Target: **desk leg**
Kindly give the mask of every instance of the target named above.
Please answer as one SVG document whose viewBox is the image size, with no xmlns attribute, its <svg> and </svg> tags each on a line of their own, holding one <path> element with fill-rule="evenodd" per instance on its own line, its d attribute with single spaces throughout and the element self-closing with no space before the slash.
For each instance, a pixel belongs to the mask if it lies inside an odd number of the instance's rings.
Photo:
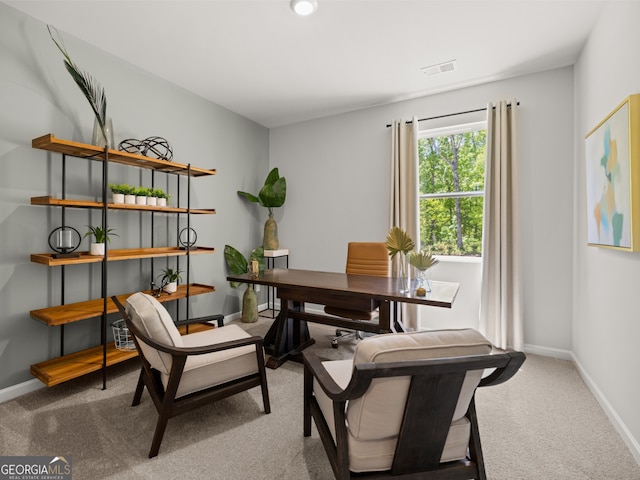
<svg viewBox="0 0 640 480">
<path fill-rule="evenodd" d="M 304 303 L 288 301 L 281 298 L 281 308 L 280 312 L 267 333 L 264 338 L 265 351 L 270 355 L 266 363 L 267 368 L 275 369 L 288 360 L 301 361 L 299 352 L 316 342 L 310 337 L 307 322 L 303 321 L 296 321 L 289 317 L 289 310 L 300 311 L 304 311 Z"/>
</svg>

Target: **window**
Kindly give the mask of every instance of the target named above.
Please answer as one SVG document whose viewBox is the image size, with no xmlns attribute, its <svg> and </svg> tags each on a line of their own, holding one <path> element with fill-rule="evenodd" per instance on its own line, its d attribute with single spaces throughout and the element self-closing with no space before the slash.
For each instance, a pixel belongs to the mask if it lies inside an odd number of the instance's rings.
<svg viewBox="0 0 640 480">
<path fill-rule="evenodd" d="M 484 178 L 486 151 L 486 121 L 457 126 L 421 131 L 418 142 L 419 157 L 418 162 L 420 237 L 420 247 L 430 249 L 433 254 L 463 256 L 481 256 L 484 189 Z"/>
</svg>

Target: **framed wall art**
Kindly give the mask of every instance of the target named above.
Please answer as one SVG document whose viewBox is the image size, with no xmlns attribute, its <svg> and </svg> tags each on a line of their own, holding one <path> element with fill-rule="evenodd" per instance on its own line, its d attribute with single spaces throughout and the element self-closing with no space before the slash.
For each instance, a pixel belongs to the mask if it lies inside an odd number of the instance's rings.
<svg viewBox="0 0 640 480">
<path fill-rule="evenodd" d="M 631 251 L 640 251 L 640 93 L 629 96 L 593 129 L 586 136 L 585 144 L 587 193 L 588 245 Z"/>
</svg>

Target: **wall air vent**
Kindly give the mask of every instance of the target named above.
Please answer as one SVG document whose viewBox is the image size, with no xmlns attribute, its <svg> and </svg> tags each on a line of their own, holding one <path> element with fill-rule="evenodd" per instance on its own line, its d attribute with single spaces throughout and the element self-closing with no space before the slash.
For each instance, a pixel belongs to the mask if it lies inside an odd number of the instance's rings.
<svg viewBox="0 0 640 480">
<path fill-rule="evenodd" d="M 431 76 L 452 71 L 456 68 L 456 59 L 449 61 L 434 65 L 423 67 L 422 66 L 421 71 L 427 76 Z"/>
</svg>

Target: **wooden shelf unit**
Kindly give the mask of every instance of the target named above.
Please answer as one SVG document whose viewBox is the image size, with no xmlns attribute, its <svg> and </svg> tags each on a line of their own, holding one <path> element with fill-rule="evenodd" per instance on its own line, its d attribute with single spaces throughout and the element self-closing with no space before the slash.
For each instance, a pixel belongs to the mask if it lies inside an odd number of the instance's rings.
<svg viewBox="0 0 640 480">
<path fill-rule="evenodd" d="M 30 311 L 30 316 L 35 319 L 40 321 L 49 326 L 57 326 L 98 317 L 103 313 L 104 300 L 101 298 L 97 299 L 44 308 Z M 175 293 L 169 294 L 162 292 L 160 297 L 156 297 L 158 301 L 162 303 L 180 299 L 187 297 L 187 285 L 180 285 Z M 212 286 L 200 284 L 189 284 L 189 296 L 199 295 L 214 292 L 215 288 Z M 117 307 L 109 297 L 107 300 L 107 314 L 112 314 L 118 311 Z M 135 292 L 116 296 L 123 305 L 127 298 Z M 154 291 L 148 290 L 144 292 L 152 295 Z"/>
<path fill-rule="evenodd" d="M 85 160 L 115 163 L 164 173 L 195 177 L 211 176 L 217 173 L 215 169 L 204 169 L 192 166 L 111 149 L 56 138 L 52 133 L 32 139 L 32 147 Z M 116 349 L 114 343 L 104 343 L 75 353 L 60 356 L 31 366 L 31 373 L 49 387 L 90 373 L 103 370 L 103 388 L 106 388 L 106 367 L 138 356 L 135 351 L 124 351 Z M 174 256 L 187 256 L 214 253 L 214 247 L 199 247 L 186 250 L 179 247 L 160 247 L 107 250 L 106 261 L 104 257 L 90 255 L 86 252 L 80 252 L 77 258 L 55 258 L 53 253 L 31 254 L 31 261 L 50 267 L 94 263 L 103 263 L 103 273 L 107 271 L 107 263 L 113 261 L 145 259 Z M 98 317 L 102 318 L 102 339 L 106 336 L 106 319 L 108 314 L 116 313 L 117 309 L 111 298 L 107 298 L 105 310 L 105 300 L 102 298 L 48 307 L 30 311 L 31 317 L 49 326 L 58 326 L 62 328 L 66 324 Z M 31 197 L 31 205 L 53 207 L 76 208 L 108 210 L 157 213 L 177 215 L 208 215 L 216 213 L 215 209 L 200 209 L 107 203 L 89 200 L 77 200 L 47 196 Z M 162 293 L 157 300 L 164 302 L 182 299 L 215 291 L 214 286 L 192 283 L 179 286 L 177 292 L 172 294 Z M 194 324 L 189 327 L 190 331 L 199 331 L 214 326 Z M 123 304 L 130 294 L 121 294 L 117 297 Z M 102 193 L 106 191 L 106 176 L 103 175 Z M 62 197 L 66 197 L 64 180 Z M 104 281 L 102 295 L 106 296 Z M 180 326 L 181 334 L 185 327 Z"/>
<path fill-rule="evenodd" d="M 159 213 L 178 214 L 216 214 L 215 209 L 190 209 L 166 206 L 168 207 L 141 205 L 107 203 L 110 210 L 119 210 L 142 211 Z M 49 196 L 44 196 L 40 197 L 31 197 L 31 205 L 52 206 L 75 208 L 79 208 L 102 209 L 105 205 L 101 202 L 77 200 L 59 199 Z"/>
<path fill-rule="evenodd" d="M 179 247 L 151 247 L 149 248 L 127 249 L 118 249 L 108 250 L 107 255 L 107 261 L 117 261 L 176 256 L 187 256 L 187 250 Z M 50 267 L 68 265 L 94 263 L 99 263 L 103 262 L 103 256 L 92 255 L 86 252 L 77 252 L 80 256 L 73 258 L 53 258 L 54 253 L 31 254 L 31 261 L 45 265 Z M 189 250 L 189 255 L 209 254 L 215 252 L 215 247 L 199 247 Z"/>
<path fill-rule="evenodd" d="M 30 369 L 31 374 L 49 387 L 95 372 L 100 371 L 103 367 L 103 345 L 59 357 L 48 360 L 32 365 Z M 137 357 L 137 352 L 120 350 L 115 348 L 114 342 L 109 342 L 107 346 L 106 367 Z M 188 327 L 190 333 L 206 330 L 215 327 L 207 324 L 193 324 Z M 182 326 L 178 328 L 184 335 L 186 328 Z"/>
<path fill-rule="evenodd" d="M 109 162 L 117 163 L 142 168 L 150 169 L 166 173 L 196 176 L 216 175 L 216 169 L 210 170 L 194 167 L 170 161 L 162 160 L 112 149 L 108 149 L 108 156 Z M 32 147 L 52 152 L 64 154 L 80 158 L 95 159 L 104 154 L 104 148 L 56 138 L 53 134 L 48 134 L 32 140 Z"/>
</svg>

